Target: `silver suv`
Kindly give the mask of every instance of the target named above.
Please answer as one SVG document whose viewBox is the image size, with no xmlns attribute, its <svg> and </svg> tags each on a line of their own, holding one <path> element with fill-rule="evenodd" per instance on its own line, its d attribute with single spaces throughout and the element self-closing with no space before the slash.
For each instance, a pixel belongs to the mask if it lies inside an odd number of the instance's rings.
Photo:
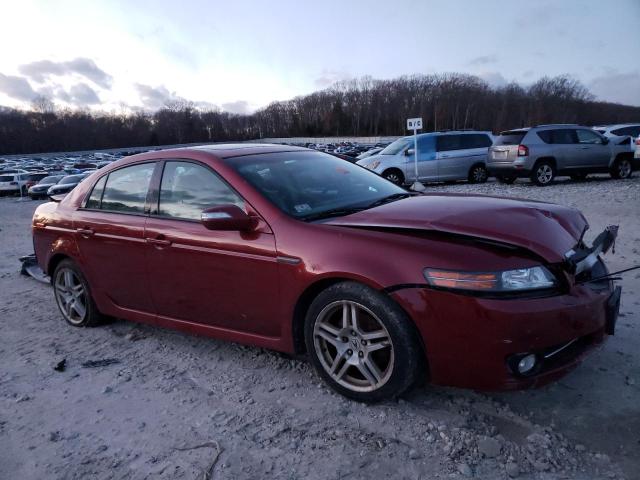
<svg viewBox="0 0 640 480">
<path fill-rule="evenodd" d="M 465 180 L 475 183 L 485 182 L 487 178 L 486 160 L 488 147 L 492 145 L 493 137 L 490 132 L 472 131 L 447 131 L 426 133 L 417 135 L 418 161 L 418 177 L 421 182 L 431 182 Z M 414 142 L 413 136 L 399 138 L 377 154 L 358 161 L 356 163 L 377 173 L 388 180 L 400 185 L 414 182 L 416 178 L 415 171 Z"/>
<path fill-rule="evenodd" d="M 628 146 L 615 144 L 606 137 L 590 128 L 576 125 L 559 124 L 517 129 L 503 132 L 496 138 L 493 146 L 489 148 L 487 166 L 489 173 L 504 183 L 513 183 L 517 177 L 528 177 L 536 184 L 542 186 L 552 183 L 556 175 L 567 175 L 576 180 L 581 180 L 591 173 L 610 173 L 613 178 L 628 178 L 633 172 L 633 156 L 630 152 Z"/>
</svg>

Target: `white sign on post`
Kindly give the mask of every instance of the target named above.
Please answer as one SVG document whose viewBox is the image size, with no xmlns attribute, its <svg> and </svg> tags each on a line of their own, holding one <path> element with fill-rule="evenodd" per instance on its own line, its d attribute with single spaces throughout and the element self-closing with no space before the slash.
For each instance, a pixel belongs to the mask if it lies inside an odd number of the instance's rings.
<svg viewBox="0 0 640 480">
<path fill-rule="evenodd" d="M 424 185 L 419 181 L 418 162 L 417 134 L 417 130 L 423 129 L 422 122 L 422 118 L 411 118 L 407 120 L 407 130 L 413 130 L 414 136 L 414 155 L 415 177 L 415 181 L 410 188 L 415 191 L 424 191 L 425 189 Z"/>
<path fill-rule="evenodd" d="M 407 119 L 407 129 L 410 130 L 418 130 L 423 128 L 422 123 L 422 118 L 410 118 L 412 119 Z"/>
</svg>

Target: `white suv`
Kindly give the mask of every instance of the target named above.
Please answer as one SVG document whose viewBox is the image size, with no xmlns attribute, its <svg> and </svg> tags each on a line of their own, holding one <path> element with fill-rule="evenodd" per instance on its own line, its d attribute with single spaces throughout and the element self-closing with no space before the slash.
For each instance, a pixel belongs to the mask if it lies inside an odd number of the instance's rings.
<svg viewBox="0 0 640 480">
<path fill-rule="evenodd" d="M 14 173 L 4 174 L 0 172 L 0 195 L 4 195 L 22 193 L 22 195 L 27 195 L 27 189 L 28 191 L 27 183 L 29 180 L 29 173 Z"/>
</svg>

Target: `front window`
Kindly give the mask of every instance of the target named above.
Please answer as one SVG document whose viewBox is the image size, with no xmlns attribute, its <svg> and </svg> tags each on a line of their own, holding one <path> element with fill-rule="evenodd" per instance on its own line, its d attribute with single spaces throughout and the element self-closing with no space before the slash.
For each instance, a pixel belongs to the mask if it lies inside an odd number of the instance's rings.
<svg viewBox="0 0 640 480">
<path fill-rule="evenodd" d="M 379 154 L 382 155 L 395 155 L 407 148 L 409 148 L 412 143 L 412 139 L 408 137 L 404 137 L 397 140 L 393 142 L 383 149 Z"/>
<path fill-rule="evenodd" d="M 234 191 L 212 171 L 205 167 L 191 162 L 177 161 L 168 161 L 165 165 L 161 183 L 158 215 L 166 217 L 191 220 L 199 220 L 203 210 L 212 207 L 227 204 L 234 204 L 244 209 L 244 203 Z"/>
<path fill-rule="evenodd" d="M 602 144 L 602 137 L 590 130 L 582 129 L 577 129 L 576 132 L 578 140 L 578 143 L 583 144 Z"/>
<path fill-rule="evenodd" d="M 329 155 L 317 152 L 284 152 L 282 153 L 259 154 L 226 159 L 227 163 L 270 201 L 280 209 L 291 216 L 302 220 L 316 218 L 326 213 L 343 210 L 345 215 L 349 209 L 366 208 L 373 203 L 394 196 L 410 195 L 405 190 L 361 167 Z"/>
</svg>

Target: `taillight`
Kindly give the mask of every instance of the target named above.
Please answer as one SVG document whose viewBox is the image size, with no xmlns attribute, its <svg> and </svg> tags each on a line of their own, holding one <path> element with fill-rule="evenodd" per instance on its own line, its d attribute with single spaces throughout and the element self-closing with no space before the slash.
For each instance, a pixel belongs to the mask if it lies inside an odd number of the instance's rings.
<svg viewBox="0 0 640 480">
<path fill-rule="evenodd" d="M 519 145 L 517 155 L 520 156 L 528 156 L 529 154 L 529 150 L 527 146 L 525 145 Z"/>
<path fill-rule="evenodd" d="M 640 137 L 635 140 L 635 145 L 640 145 Z"/>
</svg>

